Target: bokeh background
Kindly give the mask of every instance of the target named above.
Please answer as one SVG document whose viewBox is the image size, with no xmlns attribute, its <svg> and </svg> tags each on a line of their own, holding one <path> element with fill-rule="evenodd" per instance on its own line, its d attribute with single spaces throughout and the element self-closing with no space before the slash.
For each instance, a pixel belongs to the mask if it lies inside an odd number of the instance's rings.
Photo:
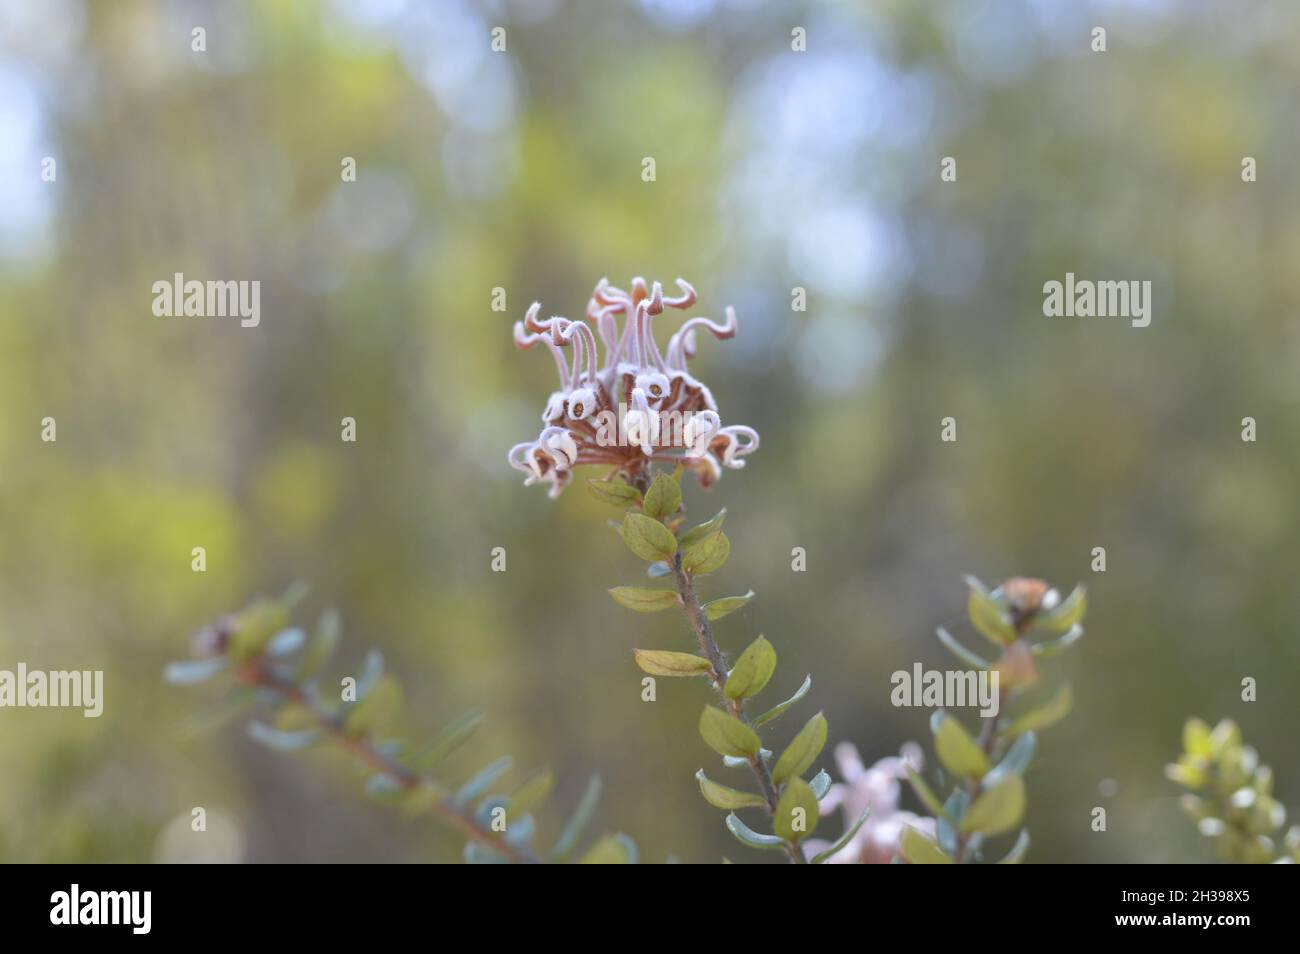
<svg viewBox="0 0 1300 954">
<path fill-rule="evenodd" d="M 647 860 L 751 859 L 699 797 L 693 771 L 713 761 L 695 735 L 702 686 L 660 682 L 658 703 L 642 703 L 633 646 L 690 647 L 679 619 L 628 614 L 603 593 L 643 572 L 604 524 L 611 513 L 575 486 L 554 503 L 504 464 L 508 446 L 534 437 L 555 370 L 547 355 L 514 350 L 509 329 L 531 301 L 576 317 L 600 276 L 692 280 L 706 315 L 735 304 L 741 332 L 732 342 L 702 341 L 697 364 L 729 421 L 755 425 L 764 441 L 746 469 L 686 498 L 701 519 L 726 504 L 734 554 L 708 595 L 757 590 L 758 599 L 718 627 L 728 650 L 765 632 L 781 654 L 773 702 L 810 673 L 833 735 L 876 758 L 927 735 L 925 711 L 889 706 L 890 672 L 950 665 L 932 630 L 943 623 L 965 638 L 963 572 L 991 581 L 1022 573 L 1091 587 L 1087 639 L 1047 672 L 1074 685 L 1074 714 L 1044 735 L 1029 781 L 1033 861 L 1209 860 L 1162 774 L 1187 715 L 1233 716 L 1277 772 L 1277 796 L 1300 812 L 1300 753 L 1296 753 L 1300 428 L 1300 193 L 1292 162 L 1300 150 L 1300 7 L 1291 2 L 748 2 L 744 0 L 227 2 L 4 0 L 0 4 L 0 667 L 106 670 L 106 714 L 94 721 L 73 710 L 0 710 L 0 856 L 7 860 L 437 861 L 460 858 L 457 836 L 366 801 L 357 771 L 333 752 L 286 755 L 261 748 L 236 725 L 195 738 L 184 727 L 216 689 L 164 686 L 159 673 L 197 627 L 255 595 L 310 580 L 302 621 L 336 605 L 346 626 L 341 672 L 377 646 L 406 688 L 405 730 L 417 740 L 467 708 L 488 714 L 481 733 L 448 769 L 464 776 L 503 752 L 561 775 L 541 830 L 554 833 L 593 772 L 606 782 L 598 827 L 632 834 Z M 1154 282 L 1153 324 L 1043 318 L 1042 284 L 1065 275 Z M 153 317 L 151 284 L 173 276 L 262 281 L 262 324 Z M 191 807 L 208 809 L 209 838 L 188 837 Z M 957 157 L 958 182 L 939 182 L 940 157 Z M 958 442 L 939 442 L 939 420 L 957 418 Z M 1258 679 L 1259 701 L 1240 702 L 1241 677 Z M 490 27 L 507 27 L 507 52 L 489 50 Z M 1259 182 L 1241 182 L 1241 157 L 1258 159 Z M 1108 52 L 1090 51 L 1091 27 L 1107 27 Z M 207 547 L 208 572 L 191 572 L 191 547 Z M 339 440 L 343 416 L 357 419 L 357 443 Z M 1107 548 L 1107 572 L 1089 570 L 1092 547 Z M 1096 805 L 1108 808 L 1109 831 L 1089 830 Z M 57 443 L 40 441 L 43 417 L 57 418 Z M 357 159 L 358 182 L 341 182 L 343 156 Z M 794 546 L 808 551 L 807 573 L 790 572 Z M 489 572 L 496 546 L 507 548 L 508 572 Z M 193 27 L 207 29 L 207 53 L 190 51 Z M 1245 415 L 1258 420 L 1258 442 L 1240 440 Z M 40 181 L 44 156 L 57 158 L 57 182 Z M 793 27 L 807 29 L 807 53 L 791 52 Z M 807 289 L 807 312 L 791 311 L 792 287 Z M 656 158 L 657 182 L 641 181 L 642 157 Z M 496 286 L 507 290 L 507 313 L 489 307 Z"/>
</svg>

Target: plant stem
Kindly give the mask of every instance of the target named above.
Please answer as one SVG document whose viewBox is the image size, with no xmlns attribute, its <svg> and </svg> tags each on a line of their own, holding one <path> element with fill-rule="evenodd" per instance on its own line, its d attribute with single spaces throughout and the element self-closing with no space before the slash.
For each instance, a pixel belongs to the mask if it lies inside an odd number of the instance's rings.
<svg viewBox="0 0 1300 954">
<path fill-rule="evenodd" d="M 728 669 L 722 652 L 712 634 L 707 617 L 697 597 L 690 574 L 684 570 L 680 552 L 674 556 L 671 567 L 684 612 L 696 636 L 699 647 L 711 664 L 711 680 L 721 699 L 731 714 L 752 728 L 752 724 L 746 713 L 743 700 L 727 698 L 724 691 L 728 675 Z M 774 817 L 777 809 L 779 797 L 769 769 L 760 752 L 749 759 L 748 764 L 759 785 L 769 817 Z M 807 862 L 799 848 L 786 844 L 786 851 L 791 863 L 800 864 Z"/>
<path fill-rule="evenodd" d="M 310 712 L 317 726 L 335 743 L 377 771 L 393 779 L 405 793 L 423 792 L 430 796 L 429 807 L 435 815 L 473 841 L 480 843 L 514 863 L 527 864 L 540 863 L 540 859 L 531 852 L 511 845 L 500 835 L 485 828 L 467 810 L 439 792 L 439 785 L 376 748 L 368 737 L 353 736 L 347 732 L 341 717 L 325 708 L 314 695 L 295 682 L 255 660 L 237 670 L 237 674 L 244 683 L 279 692 L 287 701 L 300 705 Z"/>
</svg>

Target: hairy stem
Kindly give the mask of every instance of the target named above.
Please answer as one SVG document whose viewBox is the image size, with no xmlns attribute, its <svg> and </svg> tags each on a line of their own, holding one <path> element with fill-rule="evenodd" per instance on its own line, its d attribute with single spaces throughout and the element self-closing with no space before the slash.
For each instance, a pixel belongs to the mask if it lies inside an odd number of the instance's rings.
<svg viewBox="0 0 1300 954">
<path fill-rule="evenodd" d="M 540 859 L 529 851 L 510 845 L 502 837 L 483 826 L 464 808 L 442 794 L 436 783 L 376 748 L 369 738 L 353 736 L 346 731 L 341 717 L 325 708 L 314 695 L 295 682 L 254 661 L 237 670 L 237 675 L 245 684 L 277 691 L 285 700 L 299 705 L 310 712 L 316 724 L 334 743 L 377 771 L 393 779 L 405 793 L 423 792 L 429 796 L 429 808 L 435 815 L 473 841 L 480 843 L 514 863 L 527 864 L 540 863 Z"/>
<path fill-rule="evenodd" d="M 711 681 L 730 713 L 752 728 L 752 724 L 746 712 L 743 700 L 734 700 L 727 697 L 724 692 L 728 670 L 723 654 L 712 634 L 707 617 L 697 597 L 691 576 L 682 566 L 680 551 L 673 559 L 671 566 L 678 593 L 681 599 L 684 612 L 695 634 L 701 651 L 711 664 Z M 779 797 L 769 769 L 760 752 L 748 760 L 750 768 L 759 785 L 769 817 L 775 816 Z M 802 852 L 797 848 L 787 845 L 786 851 L 792 863 L 800 864 L 805 862 Z"/>
</svg>

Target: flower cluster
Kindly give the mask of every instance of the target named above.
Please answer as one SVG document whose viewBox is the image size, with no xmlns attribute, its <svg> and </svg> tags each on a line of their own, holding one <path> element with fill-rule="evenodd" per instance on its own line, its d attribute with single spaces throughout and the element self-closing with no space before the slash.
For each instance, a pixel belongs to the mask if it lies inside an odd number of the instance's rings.
<svg viewBox="0 0 1300 954">
<path fill-rule="evenodd" d="M 720 340 L 734 336 L 737 325 L 734 310 L 728 306 L 724 324 L 702 316 L 690 318 L 670 337 L 665 356 L 655 339 L 652 321 L 668 308 L 687 310 L 697 301 L 694 288 L 679 278 L 680 297 L 664 297 L 661 285 L 634 278 L 630 293 L 612 286 L 603 278 L 593 292 L 583 321 L 556 316 L 539 320 L 540 303 L 534 303 L 514 329 L 515 345 L 527 350 L 541 343 L 551 351 L 559 372 L 559 388 L 551 394 L 541 418 L 544 426 L 536 440 L 517 444 L 508 453 L 509 464 L 528 475 L 524 483 L 550 482 L 550 496 L 557 496 L 568 482 L 575 467 L 588 464 L 613 466 L 632 483 L 645 481 L 651 461 L 669 461 L 695 471 L 702 485 L 708 486 L 720 476 L 721 467 L 743 468 L 743 457 L 759 447 L 758 433 L 745 425 L 722 426 L 715 400 L 707 387 L 688 372 L 687 362 L 695 353 L 697 329 L 704 329 Z M 603 363 L 597 344 L 597 334 L 605 346 Z"/>
</svg>

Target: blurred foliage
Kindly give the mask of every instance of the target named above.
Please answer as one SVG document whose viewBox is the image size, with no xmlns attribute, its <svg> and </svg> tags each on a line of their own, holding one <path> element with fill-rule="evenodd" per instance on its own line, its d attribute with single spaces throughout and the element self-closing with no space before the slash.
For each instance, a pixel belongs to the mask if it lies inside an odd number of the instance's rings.
<svg viewBox="0 0 1300 954">
<path fill-rule="evenodd" d="M 637 622 L 600 592 L 629 575 L 591 530 L 606 506 L 576 492 L 555 503 L 518 488 L 504 451 L 533 434 L 553 370 L 514 352 L 509 328 L 532 300 L 574 315 L 598 276 L 687 274 L 740 317 L 736 341 L 699 358 L 725 413 L 762 431 L 763 453 L 718 486 L 734 519 L 729 575 L 762 593 L 731 620 L 779 645 L 784 672 L 818 672 L 818 704 L 870 760 L 925 731 L 924 713 L 888 704 L 888 673 L 947 659 L 928 632 L 963 616 L 962 568 L 1088 580 L 1093 639 L 1070 661 L 1076 708 L 1038 751 L 1028 825 L 1037 861 L 1188 861 L 1202 858 L 1158 770 L 1187 711 L 1229 713 L 1263 751 L 1290 752 L 1300 679 L 1297 476 L 1300 345 L 1300 183 L 1286 171 L 1300 144 L 1294 113 L 1300 6 L 1283 0 L 1247 4 L 796 2 L 248 2 L 0 0 L 0 660 L 105 671 L 105 715 L 20 709 L 0 712 L 0 854 L 12 860 L 175 858 L 167 826 L 202 804 L 239 833 L 219 854 L 251 861 L 458 860 L 458 837 L 357 803 L 350 785 L 302 771 L 237 733 L 185 743 L 191 700 L 157 681 L 181 632 L 256 593 L 312 579 L 303 611 L 319 613 L 323 593 L 402 675 L 409 708 L 434 721 L 474 707 L 491 713 L 480 745 L 557 766 L 557 801 L 575 805 L 591 766 L 621 798 L 592 824 L 627 826 L 646 858 L 716 859 L 736 843 L 698 803 L 696 746 L 627 745 L 627 739 L 693 734 L 701 712 L 686 692 L 646 705 L 629 654 L 652 630 L 660 645 L 691 649 L 688 632 L 667 613 Z M 1152 326 L 1044 319 L 1040 288 L 1063 273 L 1154 281 Z M 150 285 L 175 274 L 262 281 L 262 325 L 152 316 Z M 1277 790 L 1300 791 L 1300 759 L 1277 762 Z M 489 52 L 489 26 L 507 26 L 507 52 Z M 1094 24 L 1108 26 L 1109 52 L 1088 51 Z M 941 157 L 958 158 L 958 181 L 938 182 Z M 808 52 L 790 51 L 791 24 L 807 27 Z M 1108 808 L 1109 833 L 1089 830 L 1093 806 Z M 1239 701 L 1244 675 L 1259 678 L 1258 702 Z M 945 415 L 958 418 L 958 442 L 937 440 Z M 191 28 L 207 27 L 207 55 L 190 51 Z M 1257 443 L 1238 439 L 1244 415 L 1260 422 Z M 1244 155 L 1259 159 L 1259 181 L 1240 181 Z M 57 183 L 39 181 L 42 157 L 58 159 Z M 357 419 L 357 443 L 339 441 L 342 417 Z M 339 181 L 342 157 L 357 158 L 357 182 Z M 207 547 L 207 572 L 190 571 L 191 548 Z M 58 442 L 39 440 L 43 417 L 58 419 Z M 793 546 L 807 550 L 808 572 L 790 573 Z M 640 181 L 643 156 L 657 157 L 658 181 Z M 507 549 L 508 572 L 491 572 L 491 548 Z M 691 513 L 720 509 L 688 488 Z M 793 287 L 807 289 L 807 312 L 790 311 Z M 490 310 L 494 287 L 507 289 L 507 313 Z"/>
</svg>

